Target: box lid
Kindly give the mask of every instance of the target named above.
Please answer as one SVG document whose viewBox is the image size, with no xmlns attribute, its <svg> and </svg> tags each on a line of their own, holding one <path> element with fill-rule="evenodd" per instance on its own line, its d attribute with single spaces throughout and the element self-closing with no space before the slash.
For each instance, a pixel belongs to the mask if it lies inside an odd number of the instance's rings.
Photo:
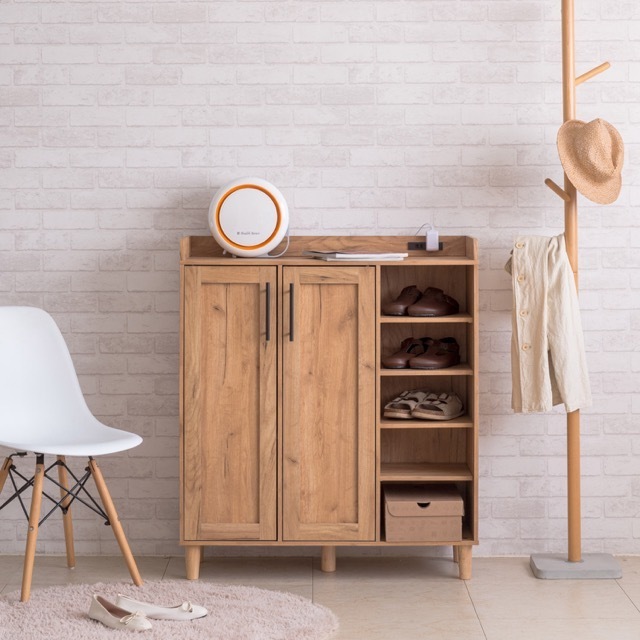
<svg viewBox="0 0 640 640">
<path fill-rule="evenodd" d="M 464 504 L 458 489 L 453 485 L 431 485 L 427 486 L 407 485 L 387 485 L 384 489 L 385 502 L 388 513 L 394 517 L 421 517 L 444 516 L 464 516 Z"/>
</svg>

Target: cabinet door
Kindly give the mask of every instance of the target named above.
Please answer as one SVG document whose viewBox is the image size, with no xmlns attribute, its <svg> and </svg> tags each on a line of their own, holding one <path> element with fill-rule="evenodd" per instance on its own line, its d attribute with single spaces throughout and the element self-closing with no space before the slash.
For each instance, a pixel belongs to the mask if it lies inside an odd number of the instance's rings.
<svg viewBox="0 0 640 640">
<path fill-rule="evenodd" d="M 183 456 L 183 530 L 185 540 L 275 540 L 277 479 L 276 460 L 277 343 L 276 338 L 276 267 L 188 267 L 184 269 L 184 323 Z"/>
<path fill-rule="evenodd" d="M 375 365 L 374 361 L 375 283 L 373 267 L 284 267 L 283 275 L 283 540 L 373 540 L 375 535 L 375 411 L 374 407 Z"/>
</svg>

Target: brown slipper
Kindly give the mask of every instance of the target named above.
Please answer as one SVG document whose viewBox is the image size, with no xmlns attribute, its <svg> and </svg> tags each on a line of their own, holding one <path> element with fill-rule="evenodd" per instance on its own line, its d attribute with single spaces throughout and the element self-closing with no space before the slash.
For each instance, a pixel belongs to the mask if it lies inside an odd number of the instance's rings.
<svg viewBox="0 0 640 640">
<path fill-rule="evenodd" d="M 427 339 L 416 339 L 409 337 L 402 341 L 400 350 L 390 355 L 382 358 L 381 365 L 386 368 L 397 369 L 407 368 L 409 361 L 419 355 L 424 353 L 426 346 L 423 341 Z"/>
<path fill-rule="evenodd" d="M 437 317 L 455 314 L 459 312 L 459 305 L 457 301 L 451 297 L 443 293 L 441 289 L 430 287 L 425 290 L 420 299 L 408 307 L 407 312 L 408 316 L 421 317 Z"/>
<path fill-rule="evenodd" d="M 383 305 L 382 312 L 385 315 L 399 316 L 406 315 L 408 307 L 416 302 L 420 298 L 422 294 L 414 284 L 403 289 L 396 299 Z"/>
<path fill-rule="evenodd" d="M 409 367 L 419 369 L 440 369 L 454 366 L 460 363 L 459 346 L 455 339 L 451 337 L 447 337 L 440 340 L 435 340 L 429 345 L 424 353 L 413 358 L 409 362 Z"/>
</svg>

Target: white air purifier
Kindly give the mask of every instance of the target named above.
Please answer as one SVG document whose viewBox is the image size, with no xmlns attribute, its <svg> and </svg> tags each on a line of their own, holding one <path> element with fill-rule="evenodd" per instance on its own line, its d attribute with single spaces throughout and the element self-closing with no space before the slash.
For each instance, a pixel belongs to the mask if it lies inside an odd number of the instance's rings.
<svg viewBox="0 0 640 640">
<path fill-rule="evenodd" d="M 232 181 L 220 188 L 214 196 L 209 209 L 208 220 L 211 233 L 220 246 L 229 253 L 243 257 L 256 257 L 265 256 L 282 241 L 288 230 L 289 214 L 286 202 L 282 194 L 275 186 L 260 178 L 243 178 Z"/>
</svg>

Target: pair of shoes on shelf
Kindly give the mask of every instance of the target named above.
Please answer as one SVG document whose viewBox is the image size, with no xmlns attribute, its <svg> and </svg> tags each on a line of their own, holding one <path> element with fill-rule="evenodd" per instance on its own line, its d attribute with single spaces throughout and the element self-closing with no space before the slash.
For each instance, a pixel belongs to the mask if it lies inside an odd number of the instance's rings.
<svg viewBox="0 0 640 640">
<path fill-rule="evenodd" d="M 383 367 L 394 369 L 412 368 L 417 369 L 440 369 L 454 366 L 460 363 L 459 346 L 455 338 L 448 337 L 437 340 L 427 337 L 416 339 L 411 337 L 403 340 L 399 351 L 383 358 L 381 362 Z"/>
<path fill-rule="evenodd" d="M 444 293 L 440 288 L 429 287 L 422 293 L 415 284 L 404 288 L 396 299 L 383 305 L 382 313 L 386 315 L 397 316 L 407 315 L 417 317 L 437 317 L 455 314 L 459 312 L 459 305 L 457 301 Z"/>
<path fill-rule="evenodd" d="M 386 418 L 409 419 L 416 418 L 428 420 L 450 420 L 458 417 L 464 413 L 463 405 L 458 395 L 452 392 L 445 392 L 439 393 L 420 390 L 409 390 L 403 392 L 397 397 L 385 405 L 383 415 Z"/>
<path fill-rule="evenodd" d="M 203 617 L 207 615 L 207 609 L 199 605 L 194 605 L 189 602 L 185 602 L 181 605 L 170 607 L 163 607 L 135 600 L 127 596 L 118 594 L 116 603 L 112 603 L 99 595 L 93 595 L 89 610 L 89 617 L 111 628 L 135 631 L 144 631 L 153 629 L 149 618 L 159 620 L 186 621 Z"/>
</svg>

